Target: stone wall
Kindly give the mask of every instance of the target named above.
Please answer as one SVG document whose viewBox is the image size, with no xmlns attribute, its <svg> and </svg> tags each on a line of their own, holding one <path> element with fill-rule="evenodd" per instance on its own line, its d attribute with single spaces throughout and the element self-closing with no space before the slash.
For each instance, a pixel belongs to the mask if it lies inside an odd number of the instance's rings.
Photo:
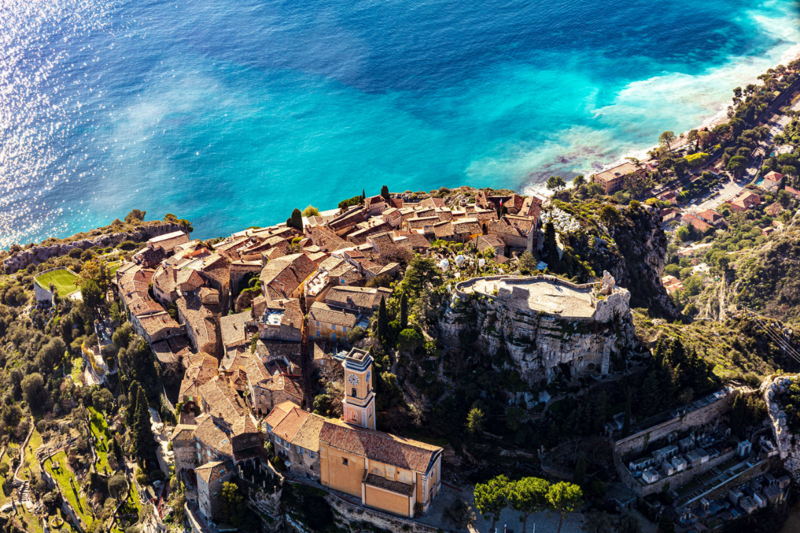
<svg viewBox="0 0 800 533">
<path fill-rule="evenodd" d="M 350 523 L 361 522 L 366 522 L 383 529 L 396 532 L 403 531 L 407 533 L 436 533 L 438 529 L 415 520 L 404 519 L 399 517 L 380 512 L 375 510 L 353 505 L 341 499 L 334 495 L 330 495 L 325 498 L 340 516 L 344 520 Z"/>
<path fill-rule="evenodd" d="M 614 452 L 620 456 L 633 452 L 643 451 L 649 443 L 654 442 L 676 432 L 687 430 L 693 427 L 704 425 L 714 421 L 731 409 L 732 403 L 737 391 L 730 389 L 723 398 L 712 403 L 694 410 L 682 416 L 677 416 L 667 421 L 617 441 L 613 443 Z"/>
<path fill-rule="evenodd" d="M 508 353 L 523 380 L 532 386 L 542 380 L 553 381 L 561 372 L 564 365 L 569 368 L 571 377 L 590 375 L 607 375 L 611 370 L 612 355 L 624 353 L 635 345 L 634 328 L 628 304 L 629 293 L 621 288 L 606 299 L 596 301 L 604 302 L 601 315 L 604 320 L 567 318 L 527 309 L 519 305 L 507 305 L 506 301 L 489 295 L 463 292 L 475 279 L 457 285 L 453 300 L 439 324 L 440 338 L 445 345 L 458 346 L 464 342 L 463 335 L 470 334 L 477 337 L 474 344 L 482 354 Z M 576 285 L 560 279 L 558 283 L 585 289 L 594 285 Z M 542 276 L 530 281 L 540 281 L 552 278 Z"/>
<path fill-rule="evenodd" d="M 3 267 L 7 273 L 13 273 L 30 265 L 37 265 L 44 262 L 53 257 L 59 257 L 68 254 L 70 250 L 77 248 L 84 250 L 97 246 L 103 248 L 115 246 L 124 241 L 143 242 L 155 237 L 180 230 L 186 231 L 184 227 L 176 223 L 160 222 L 147 223 L 133 231 L 100 235 L 96 237 L 48 245 L 37 245 L 18 252 L 3 261 Z"/>
<path fill-rule="evenodd" d="M 695 477 L 704 473 L 736 456 L 737 450 L 734 448 L 729 451 L 696 467 L 692 468 L 691 467 L 684 471 L 668 477 L 663 478 L 654 483 L 643 485 L 638 480 L 633 477 L 617 455 L 615 455 L 615 465 L 618 473 L 623 483 L 635 493 L 638 497 L 642 497 L 652 494 L 661 492 L 668 484 L 670 488 L 676 488 L 680 487 Z"/>
</svg>

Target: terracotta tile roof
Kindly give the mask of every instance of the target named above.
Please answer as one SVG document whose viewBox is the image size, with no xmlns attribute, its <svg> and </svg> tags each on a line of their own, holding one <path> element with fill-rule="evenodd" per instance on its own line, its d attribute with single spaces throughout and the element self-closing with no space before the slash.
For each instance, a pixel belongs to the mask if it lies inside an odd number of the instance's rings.
<svg viewBox="0 0 800 533">
<path fill-rule="evenodd" d="M 425 207 L 440 208 L 445 206 L 445 201 L 441 198 L 428 197 L 424 199 L 420 202 L 420 206 Z"/>
<path fill-rule="evenodd" d="M 317 265 L 304 253 L 285 256 L 271 261 L 262 269 L 260 276 L 261 286 L 266 288 L 268 298 L 274 300 L 287 299 L 303 282 L 307 278 L 316 271 Z"/>
<path fill-rule="evenodd" d="M 436 238 L 442 238 L 451 237 L 455 234 L 454 229 L 453 223 L 449 221 L 443 221 L 445 222 L 440 222 L 433 225 L 433 232 Z"/>
<path fill-rule="evenodd" d="M 466 218 L 452 222 L 453 228 L 453 232 L 457 235 L 469 235 L 480 234 L 482 233 L 482 229 L 476 218 Z"/>
<path fill-rule="evenodd" d="M 258 433 L 258 425 L 251 413 L 246 413 L 245 415 L 238 418 L 232 423 L 232 429 L 234 436 L 238 436 L 250 433 Z"/>
<path fill-rule="evenodd" d="M 325 419 L 320 433 L 319 440 L 334 448 L 373 460 L 422 473 L 426 473 L 436 457 L 443 449 L 424 443 L 381 432 L 359 428 L 347 424 L 339 420 Z"/>
<path fill-rule="evenodd" d="M 272 377 L 267 370 L 265 366 L 258 356 L 254 355 L 248 355 L 241 358 L 240 359 L 248 380 L 253 384 L 258 383 L 262 381 L 271 379 Z"/>
<path fill-rule="evenodd" d="M 200 388 L 217 376 L 218 369 L 216 359 L 209 355 L 202 352 L 194 355 L 194 359 L 189 361 L 189 366 L 186 371 L 180 386 L 179 401 L 190 398 L 199 404 L 201 395 Z"/>
<path fill-rule="evenodd" d="M 358 319 L 358 314 L 351 312 L 347 312 L 333 308 L 322 302 L 314 302 L 309 311 L 309 320 L 319 321 L 327 324 L 331 324 L 350 328 L 354 327 Z"/>
<path fill-rule="evenodd" d="M 395 241 L 398 246 L 405 248 L 417 249 L 421 249 L 425 250 L 430 247 L 430 243 L 423 235 L 416 233 L 411 233 L 413 234 L 405 235 L 403 239 L 398 241 Z"/>
<path fill-rule="evenodd" d="M 697 216 L 702 219 L 712 224 L 724 219 L 724 217 L 719 213 L 715 211 L 710 209 L 706 209 L 706 210 L 699 212 Z"/>
<path fill-rule="evenodd" d="M 179 312 L 179 316 L 183 317 L 187 329 L 191 328 L 196 338 L 198 350 L 207 350 L 216 352 L 217 335 L 216 328 L 216 318 L 214 312 L 203 304 L 200 299 L 196 295 L 189 293 L 179 298 L 176 302 Z"/>
<path fill-rule="evenodd" d="M 247 331 L 246 324 L 252 321 L 251 313 L 248 311 L 230 315 L 225 315 L 220 318 L 220 326 L 223 346 L 226 347 L 245 345 L 250 343 L 250 336 Z"/>
<path fill-rule="evenodd" d="M 139 317 L 137 317 L 144 331 L 151 339 L 164 330 L 178 330 L 180 326 L 169 314 L 162 310 L 161 312 Z"/>
<path fill-rule="evenodd" d="M 167 339 L 153 343 L 151 348 L 159 361 L 164 365 L 177 363 L 181 358 L 185 359 L 192 354 L 184 337 L 171 337 Z"/>
<path fill-rule="evenodd" d="M 319 437 L 321 429 L 325 419 L 315 414 L 311 413 L 300 427 L 291 443 L 302 448 L 316 452 L 319 452 Z"/>
<path fill-rule="evenodd" d="M 696 216 L 691 214 L 687 214 L 682 217 L 682 221 L 692 226 L 699 231 L 703 232 L 707 231 L 713 227 Z"/>
<path fill-rule="evenodd" d="M 374 246 L 379 252 L 390 248 L 395 245 L 390 232 L 385 232 L 380 234 L 372 235 L 367 238 L 367 242 Z"/>
<path fill-rule="evenodd" d="M 174 232 L 151 238 L 147 242 L 148 246 L 152 248 L 161 248 L 170 253 L 174 247 L 178 245 L 184 244 L 189 242 L 189 238 L 187 234 L 181 230 L 179 230 Z"/>
<path fill-rule="evenodd" d="M 331 288 L 328 292 L 325 298 L 325 302 L 328 306 L 365 311 L 366 310 L 372 311 L 377 309 L 380 304 L 381 297 L 387 299 L 392 293 L 391 289 L 381 288 L 357 287 L 349 286 L 337 286 Z"/>
<path fill-rule="evenodd" d="M 364 480 L 365 484 L 381 488 L 382 489 L 407 496 L 411 496 L 414 492 L 415 486 L 411 484 L 404 483 L 399 481 L 390 480 L 376 474 L 368 473 Z"/>
<path fill-rule="evenodd" d="M 244 415 L 246 411 L 245 404 L 236 391 L 217 376 L 199 388 L 199 393 L 205 404 L 207 404 L 209 413 L 231 423 L 236 417 Z"/>
<path fill-rule="evenodd" d="M 188 442 L 193 441 L 194 435 L 194 431 L 197 425 L 178 424 L 173 430 L 170 436 L 170 440 L 174 442 Z"/>
<path fill-rule="evenodd" d="M 207 484 L 209 484 L 223 477 L 232 471 L 232 469 L 227 461 L 224 462 L 220 461 L 213 461 L 215 462 L 210 462 L 196 468 L 195 471 L 198 477 L 202 478 Z"/>
<path fill-rule="evenodd" d="M 128 308 L 133 316 L 140 317 L 150 314 L 163 313 L 164 311 L 163 307 L 150 298 L 146 291 L 131 293 Z"/>
<path fill-rule="evenodd" d="M 266 424 L 273 428 L 277 426 L 292 409 L 296 408 L 300 409 L 300 406 L 290 401 L 286 401 L 274 406 L 272 410 L 264 420 Z"/>
<path fill-rule="evenodd" d="M 281 374 L 278 374 L 269 379 L 262 382 L 261 385 L 268 390 L 275 392 L 283 392 L 296 399 L 299 404 L 303 402 L 304 395 L 302 387 L 292 378 Z"/>
<path fill-rule="evenodd" d="M 289 442 L 292 442 L 300 428 L 310 415 L 308 412 L 298 408 L 292 408 L 283 418 L 278 425 L 274 427 L 273 432 L 276 435 Z"/>
<path fill-rule="evenodd" d="M 407 219 L 406 224 L 409 229 L 421 229 L 427 226 L 431 226 L 440 223 L 439 216 L 432 216 L 428 217 L 422 217 Z"/>
</svg>

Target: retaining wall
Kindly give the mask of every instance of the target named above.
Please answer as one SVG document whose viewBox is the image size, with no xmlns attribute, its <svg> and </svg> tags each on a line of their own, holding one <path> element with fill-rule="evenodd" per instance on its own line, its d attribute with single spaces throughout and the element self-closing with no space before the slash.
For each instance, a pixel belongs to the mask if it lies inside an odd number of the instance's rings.
<svg viewBox="0 0 800 533">
<path fill-rule="evenodd" d="M 705 406 L 701 407 L 682 416 L 676 417 L 648 429 L 614 442 L 613 447 L 615 453 L 620 456 L 630 452 L 643 451 L 649 443 L 659 440 L 674 432 L 678 432 L 709 423 L 721 415 L 730 410 L 733 399 L 738 391 L 734 391 L 729 393 L 723 398 Z"/>
<path fill-rule="evenodd" d="M 736 456 L 737 451 L 735 448 L 703 464 L 668 477 L 663 478 L 656 482 L 647 485 L 643 485 L 636 479 L 631 474 L 618 457 L 615 457 L 615 465 L 622 481 L 627 486 L 639 497 L 643 497 L 652 494 L 661 492 L 669 484 L 669 488 L 678 488 L 688 482 L 695 477 L 704 473 Z"/>
</svg>

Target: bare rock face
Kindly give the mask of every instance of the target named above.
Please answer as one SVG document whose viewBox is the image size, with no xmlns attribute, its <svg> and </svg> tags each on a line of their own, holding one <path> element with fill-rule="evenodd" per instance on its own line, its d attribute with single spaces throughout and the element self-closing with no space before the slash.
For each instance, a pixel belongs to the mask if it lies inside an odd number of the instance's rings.
<svg viewBox="0 0 800 533">
<path fill-rule="evenodd" d="M 667 236 L 661 227 L 661 217 L 658 210 L 643 205 L 635 215 L 629 214 L 630 219 L 627 223 L 609 227 L 609 233 L 618 247 L 619 258 L 608 271 L 617 284 L 627 288 L 634 294 L 634 307 L 647 307 L 653 313 L 660 314 L 667 318 L 675 318 L 680 314 L 669 297 L 661 281 L 662 274 L 664 269 L 668 242 Z"/>
<path fill-rule="evenodd" d="M 25 268 L 32 264 L 37 265 L 55 257 L 59 257 L 67 254 L 74 248 L 85 250 L 96 246 L 102 248 L 115 246 L 125 241 L 144 242 L 154 237 L 184 229 L 184 227 L 176 223 L 165 222 L 160 224 L 144 225 L 134 231 L 105 234 L 93 238 L 49 245 L 39 245 L 20 251 L 3 261 L 3 267 L 7 273 L 12 273 Z"/>
<path fill-rule="evenodd" d="M 505 287 L 499 289 L 496 296 L 478 292 L 466 293 L 456 291 L 453 300 L 439 325 L 442 341 L 448 346 L 463 344 L 465 338 L 476 338 L 473 346 L 483 354 L 508 353 L 512 367 L 518 370 L 523 380 L 532 385 L 544 380 L 550 382 L 566 370 L 571 378 L 588 375 L 606 375 L 612 370 L 612 358 L 622 356 L 635 344 L 634 329 L 629 306 L 630 294 L 627 290 L 614 286 L 608 296 L 595 297 L 590 294 L 586 303 L 583 316 L 561 316 L 557 313 L 548 313 L 535 308 L 537 300 L 536 291 L 514 286 L 510 289 Z M 521 301 L 529 303 L 522 306 Z"/>
<path fill-rule="evenodd" d="M 795 481 L 800 481 L 800 442 L 788 427 L 785 414 L 778 401 L 779 394 L 785 392 L 792 383 L 797 380 L 799 376 L 779 376 L 763 382 L 759 390 L 767 404 L 769 419 L 781 458 L 784 462 L 784 466 Z"/>
</svg>

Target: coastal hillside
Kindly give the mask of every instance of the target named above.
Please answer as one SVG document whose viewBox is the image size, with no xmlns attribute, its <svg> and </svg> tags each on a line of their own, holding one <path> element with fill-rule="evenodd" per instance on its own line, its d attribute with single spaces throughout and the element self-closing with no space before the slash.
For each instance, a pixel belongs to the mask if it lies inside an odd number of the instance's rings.
<svg viewBox="0 0 800 533">
<path fill-rule="evenodd" d="M 789 222 L 783 231 L 775 234 L 759 246 L 743 251 L 732 265 L 732 273 L 728 291 L 732 305 L 750 309 L 771 318 L 793 323 L 800 321 L 800 220 L 796 217 Z"/>
</svg>

